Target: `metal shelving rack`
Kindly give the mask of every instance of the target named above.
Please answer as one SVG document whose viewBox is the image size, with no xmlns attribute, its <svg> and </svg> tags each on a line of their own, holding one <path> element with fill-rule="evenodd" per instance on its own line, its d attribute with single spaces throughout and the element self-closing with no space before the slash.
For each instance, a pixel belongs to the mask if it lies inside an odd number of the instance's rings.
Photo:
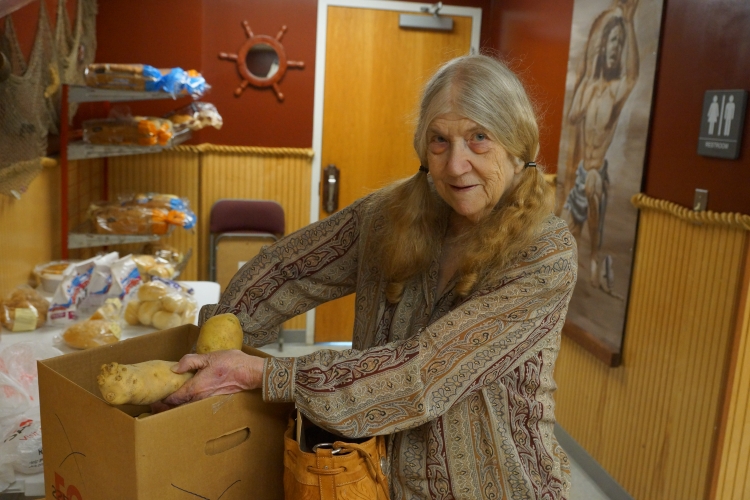
<svg viewBox="0 0 750 500">
<path fill-rule="evenodd" d="M 74 85 L 62 85 L 62 104 L 60 136 L 61 146 L 60 155 L 61 177 L 61 225 L 62 259 L 67 259 L 69 249 L 156 241 L 166 235 L 124 235 L 98 234 L 91 231 L 90 225 L 84 225 L 71 231 L 69 227 L 69 211 L 68 207 L 69 191 L 68 164 L 69 160 L 75 160 L 141 154 L 154 154 L 170 148 L 155 146 L 93 145 L 78 141 L 70 142 L 69 119 L 69 105 L 73 103 L 96 102 L 125 102 L 166 99 L 174 99 L 172 95 L 165 92 L 153 92 L 105 89 Z M 171 148 L 184 142 L 191 137 L 190 130 L 174 135 Z"/>
</svg>

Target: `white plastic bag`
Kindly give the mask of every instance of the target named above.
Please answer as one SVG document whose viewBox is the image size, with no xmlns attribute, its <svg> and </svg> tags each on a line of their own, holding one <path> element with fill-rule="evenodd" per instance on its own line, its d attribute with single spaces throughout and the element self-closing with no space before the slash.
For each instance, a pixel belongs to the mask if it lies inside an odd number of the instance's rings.
<svg viewBox="0 0 750 500">
<path fill-rule="evenodd" d="M 0 493 L 16 480 L 14 471 L 26 473 L 42 472 L 42 457 L 41 427 L 39 413 L 39 398 L 38 377 L 36 361 L 64 354 L 60 350 L 39 341 L 27 341 L 10 345 L 0 352 Z"/>
</svg>

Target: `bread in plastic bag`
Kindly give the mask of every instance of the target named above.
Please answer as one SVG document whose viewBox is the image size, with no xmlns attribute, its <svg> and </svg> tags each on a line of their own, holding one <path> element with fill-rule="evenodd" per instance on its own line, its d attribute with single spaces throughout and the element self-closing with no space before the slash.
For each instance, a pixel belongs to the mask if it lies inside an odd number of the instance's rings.
<svg viewBox="0 0 750 500">
<path fill-rule="evenodd" d="M 121 328 L 116 321 L 98 320 L 88 320 L 74 324 L 65 331 L 62 336 L 64 343 L 70 347 L 77 349 L 86 349 L 114 343 L 119 341 L 121 336 Z"/>
<path fill-rule="evenodd" d="M 131 325 L 140 325 L 153 326 L 160 330 L 176 327 L 181 325 L 196 322 L 197 302 L 193 295 L 193 290 L 174 281 L 153 276 L 152 281 L 141 284 L 135 293 L 127 302 L 123 316 L 126 322 Z"/>
<path fill-rule="evenodd" d="M 77 349 L 86 349 L 114 343 L 120 340 L 121 336 L 121 329 L 120 320 L 122 312 L 122 302 L 117 298 L 108 298 L 102 306 L 95 311 L 90 318 L 85 321 L 77 323 L 69 327 L 62 335 L 62 340 L 70 347 Z"/>
<path fill-rule="evenodd" d="M 144 254 L 133 255 L 133 257 L 139 272 L 144 282 L 154 276 L 170 279 L 174 277 L 176 271 L 174 265 L 162 258 Z"/>
<path fill-rule="evenodd" d="M 210 88 L 201 74 L 194 70 L 186 71 L 180 68 L 158 69 L 152 66 L 141 64 L 95 63 L 90 65 L 85 69 L 84 76 L 87 86 L 122 90 L 155 91 L 165 92 L 175 97 L 189 95 L 195 98 L 199 97 Z"/>
<path fill-rule="evenodd" d="M 50 322 L 54 325 L 67 325 L 78 320 L 79 316 L 78 308 L 86 295 L 86 290 L 92 276 L 94 268 L 99 257 L 94 257 L 75 264 L 71 266 L 64 272 L 62 281 L 55 292 L 49 310 L 49 316 Z"/>
<path fill-rule="evenodd" d="M 170 147 L 175 134 L 173 124 L 170 120 L 154 117 L 135 116 L 131 117 L 94 119 L 83 121 L 83 141 L 90 144 L 109 145 L 156 146 Z"/>
<path fill-rule="evenodd" d="M 19 286 L 6 297 L 0 300 L 0 323 L 7 329 L 15 332 L 28 331 L 32 331 L 46 323 L 50 303 L 35 290 L 27 286 Z"/>
<path fill-rule="evenodd" d="M 161 235 L 166 234 L 172 226 L 178 226 L 188 230 L 194 227 L 197 219 L 196 215 L 189 207 L 189 201 L 173 195 L 153 193 L 146 193 L 137 195 L 121 196 L 117 201 L 107 202 L 95 202 L 89 208 L 89 217 L 94 227 L 95 232 L 102 234 L 135 234 L 148 235 L 152 234 Z"/>
<path fill-rule="evenodd" d="M 198 102 L 194 102 L 169 113 L 164 117 L 173 123 L 175 130 L 189 129 L 195 131 L 199 130 L 207 126 L 211 126 L 220 130 L 223 124 L 223 120 L 216 107 L 212 103 Z"/>
</svg>

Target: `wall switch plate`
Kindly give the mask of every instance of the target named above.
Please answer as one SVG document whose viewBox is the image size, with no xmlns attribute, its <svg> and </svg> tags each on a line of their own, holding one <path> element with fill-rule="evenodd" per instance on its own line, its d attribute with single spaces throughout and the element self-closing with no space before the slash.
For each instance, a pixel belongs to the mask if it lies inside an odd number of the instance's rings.
<svg viewBox="0 0 750 500">
<path fill-rule="evenodd" d="M 708 191 L 704 189 L 696 189 L 694 197 L 693 208 L 694 211 L 705 211 L 707 206 Z"/>
</svg>

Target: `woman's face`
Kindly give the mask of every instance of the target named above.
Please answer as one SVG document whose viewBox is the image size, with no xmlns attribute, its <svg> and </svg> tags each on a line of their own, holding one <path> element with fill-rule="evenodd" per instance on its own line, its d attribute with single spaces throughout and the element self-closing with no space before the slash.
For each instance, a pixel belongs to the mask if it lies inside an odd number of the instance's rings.
<svg viewBox="0 0 750 500">
<path fill-rule="evenodd" d="M 475 122 L 451 111 L 437 116 L 427 129 L 427 138 L 428 146 L 427 155 L 429 170 L 438 193 L 444 201 L 450 205 L 456 213 L 472 222 L 476 222 L 489 213 L 505 193 L 509 191 L 516 183 L 523 166 L 513 163 L 504 148 L 482 127 Z"/>
</svg>

